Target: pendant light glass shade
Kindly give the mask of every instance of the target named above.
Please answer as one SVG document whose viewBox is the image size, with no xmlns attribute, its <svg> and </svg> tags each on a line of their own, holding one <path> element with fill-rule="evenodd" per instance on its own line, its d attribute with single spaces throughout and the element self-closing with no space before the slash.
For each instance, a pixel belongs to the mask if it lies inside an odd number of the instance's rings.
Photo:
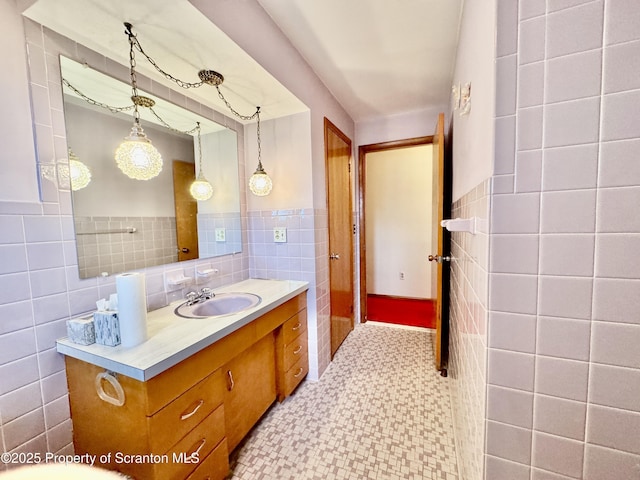
<svg viewBox="0 0 640 480">
<path fill-rule="evenodd" d="M 252 193 L 258 196 L 266 196 L 271 192 L 272 188 L 272 181 L 260 164 L 257 169 L 251 177 L 249 181 L 249 187 Z"/>
<path fill-rule="evenodd" d="M 72 190 L 76 191 L 86 187 L 91 181 L 91 173 L 88 167 L 80 161 L 70 148 L 68 152 L 69 156 L 69 174 Z"/>
<path fill-rule="evenodd" d="M 161 155 L 146 136 L 140 124 L 136 121 L 133 126 L 130 135 L 126 137 L 117 149 L 115 153 L 115 159 L 118 166 L 122 172 L 132 179 L 141 180 L 148 180 L 157 176 L 162 170 L 162 159 Z"/>
<path fill-rule="evenodd" d="M 199 170 L 197 178 L 190 186 L 190 192 L 193 198 L 199 201 L 205 201 L 211 198 L 213 194 L 213 187 L 206 179 L 203 172 L 201 134 L 200 122 L 197 122 L 196 130 L 197 132 L 197 140 L 199 160 Z"/>
<path fill-rule="evenodd" d="M 193 198 L 199 201 L 205 201 L 211 198 L 213 194 L 213 188 L 211 184 L 203 177 L 199 177 L 190 185 L 190 192 Z"/>
</svg>

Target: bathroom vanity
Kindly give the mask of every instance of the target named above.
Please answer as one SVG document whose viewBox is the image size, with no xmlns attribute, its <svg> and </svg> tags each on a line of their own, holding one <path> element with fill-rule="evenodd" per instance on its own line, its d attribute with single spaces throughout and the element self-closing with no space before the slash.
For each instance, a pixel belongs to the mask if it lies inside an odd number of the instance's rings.
<svg viewBox="0 0 640 480">
<path fill-rule="evenodd" d="M 243 312 L 217 317 L 190 319 L 174 315 L 176 304 L 148 313 L 149 340 L 133 348 L 76 345 L 64 339 L 58 341 L 58 351 L 65 355 L 75 450 L 77 454 L 95 455 L 97 465 L 122 472 L 137 479 L 223 479 L 229 472 L 228 456 L 277 398 L 280 402 L 291 394 L 308 372 L 306 305 L 307 282 L 264 280 L 251 279 L 222 288 L 215 292 L 248 292 L 261 296 L 261 303 Z"/>
</svg>

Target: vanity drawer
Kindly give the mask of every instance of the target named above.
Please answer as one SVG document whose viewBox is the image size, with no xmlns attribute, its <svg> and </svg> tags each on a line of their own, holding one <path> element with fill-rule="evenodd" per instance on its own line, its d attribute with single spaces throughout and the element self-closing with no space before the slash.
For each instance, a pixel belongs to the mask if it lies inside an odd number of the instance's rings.
<svg viewBox="0 0 640 480">
<path fill-rule="evenodd" d="M 283 324 L 281 330 L 282 340 L 285 345 L 289 344 L 305 331 L 306 333 L 307 325 L 307 313 L 306 309 L 303 309 L 288 320 Z"/>
<path fill-rule="evenodd" d="M 303 331 L 304 334 L 300 334 L 294 341 L 284 347 L 284 356 L 283 360 L 284 370 L 287 371 L 293 367 L 303 356 L 307 355 L 308 347 L 308 336 L 306 335 L 306 331 Z"/>
<path fill-rule="evenodd" d="M 222 405 L 215 410 L 195 428 L 166 453 L 168 462 L 156 464 L 155 480 L 181 480 L 188 476 L 190 472 L 195 470 L 198 464 L 188 462 L 196 452 L 200 460 L 206 458 L 223 439 L 225 434 L 224 424 L 224 406 Z M 186 461 L 173 461 L 182 459 Z"/>
<path fill-rule="evenodd" d="M 229 473 L 228 451 L 226 439 L 223 439 L 206 458 L 202 460 L 196 470 L 187 477 L 187 480 L 222 480 L 226 478 Z"/>
<path fill-rule="evenodd" d="M 222 404 L 224 392 L 224 383 L 221 371 L 218 370 L 181 395 L 148 419 L 148 423 L 150 450 L 154 452 L 164 452 L 177 442 L 202 421 L 216 408 Z"/>
<path fill-rule="evenodd" d="M 289 396 L 305 377 L 309 371 L 308 362 L 308 355 L 306 354 L 294 364 L 293 367 L 287 370 L 284 376 L 283 394 L 283 398 Z"/>
</svg>

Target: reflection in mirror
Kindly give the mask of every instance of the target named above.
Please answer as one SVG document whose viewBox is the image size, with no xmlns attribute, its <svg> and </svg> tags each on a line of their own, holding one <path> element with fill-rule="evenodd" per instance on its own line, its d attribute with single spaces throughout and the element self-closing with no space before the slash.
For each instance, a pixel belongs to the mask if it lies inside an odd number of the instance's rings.
<svg viewBox="0 0 640 480">
<path fill-rule="evenodd" d="M 149 96 L 157 101 L 152 110 L 140 108 L 141 123 L 147 135 L 163 157 L 163 168 L 159 175 L 149 180 L 136 180 L 128 177 L 115 165 L 114 152 L 131 129 L 133 118 L 131 109 L 115 113 L 104 106 L 125 107 L 131 105 L 130 86 L 64 57 L 60 57 L 62 78 L 68 82 L 64 87 L 64 106 L 69 158 L 80 162 L 90 170 L 90 182 L 83 188 L 79 188 L 73 177 L 77 163 L 70 165 L 73 209 L 80 279 L 186 260 L 238 253 L 242 248 L 236 132 L 175 105 L 141 91 L 141 95 Z M 188 191 L 199 170 L 200 153 L 202 157 L 202 170 L 215 191 L 208 201 L 196 201 Z M 199 121 L 201 126 L 201 153 L 198 147 L 195 125 Z M 172 128 L 161 126 L 162 120 Z"/>
</svg>

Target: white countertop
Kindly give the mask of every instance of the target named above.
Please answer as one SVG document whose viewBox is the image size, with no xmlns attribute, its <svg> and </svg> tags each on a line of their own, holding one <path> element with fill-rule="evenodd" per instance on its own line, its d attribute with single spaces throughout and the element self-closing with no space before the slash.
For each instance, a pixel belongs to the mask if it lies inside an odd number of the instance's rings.
<svg viewBox="0 0 640 480">
<path fill-rule="evenodd" d="M 57 341 L 58 352 L 133 378 L 144 382 L 159 374 L 294 297 L 308 289 L 308 282 L 287 280 L 271 280 L 249 279 L 244 281 L 214 289 L 214 293 L 231 292 L 245 292 L 259 295 L 262 300 L 257 306 L 235 314 L 203 319 L 190 319 L 177 316 L 173 310 L 185 300 L 176 302 L 147 314 L 148 340 L 138 346 L 127 348 L 120 346 L 113 347 L 96 344 L 88 345 L 75 344 L 66 338 Z"/>
</svg>

